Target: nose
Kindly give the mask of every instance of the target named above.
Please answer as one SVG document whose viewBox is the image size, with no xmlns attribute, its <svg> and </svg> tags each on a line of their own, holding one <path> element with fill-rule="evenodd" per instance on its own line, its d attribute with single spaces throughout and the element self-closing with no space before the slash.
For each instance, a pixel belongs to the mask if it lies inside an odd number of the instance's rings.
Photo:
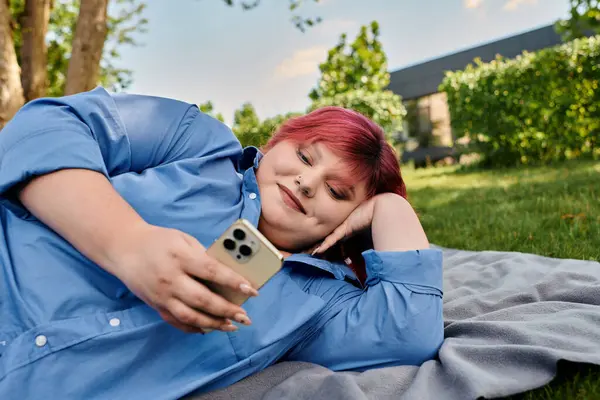
<svg viewBox="0 0 600 400">
<path fill-rule="evenodd" d="M 303 195 L 310 198 L 314 196 L 316 188 L 317 181 L 316 177 L 308 173 L 304 173 L 299 175 L 295 179 L 295 183 L 298 188 Z"/>
</svg>

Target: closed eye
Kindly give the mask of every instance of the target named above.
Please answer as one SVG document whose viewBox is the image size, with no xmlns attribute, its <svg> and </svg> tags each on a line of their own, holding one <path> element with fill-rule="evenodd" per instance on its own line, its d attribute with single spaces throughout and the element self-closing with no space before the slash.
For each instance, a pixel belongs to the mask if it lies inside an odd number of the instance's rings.
<svg viewBox="0 0 600 400">
<path fill-rule="evenodd" d="M 303 150 L 298 149 L 297 152 L 297 154 L 300 160 L 304 163 L 308 165 L 311 165 L 310 161 L 306 155 L 301 151 Z"/>
<path fill-rule="evenodd" d="M 328 185 L 328 190 L 333 198 L 337 200 L 343 200 L 346 198 L 345 194 L 344 194 L 340 192 Z"/>
</svg>

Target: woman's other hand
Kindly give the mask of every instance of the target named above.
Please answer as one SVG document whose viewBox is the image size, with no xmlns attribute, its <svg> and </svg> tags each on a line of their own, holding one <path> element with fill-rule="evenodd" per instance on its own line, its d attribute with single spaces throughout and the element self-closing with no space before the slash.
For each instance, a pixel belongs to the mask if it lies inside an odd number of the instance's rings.
<svg viewBox="0 0 600 400">
<path fill-rule="evenodd" d="M 406 199 L 396 194 L 390 193 L 384 193 L 375 196 L 361 204 L 347 217 L 345 221 L 326 237 L 313 253 L 313 255 L 323 253 L 338 242 L 366 229 L 371 229 L 374 248 L 379 251 L 402 251 L 429 248 L 429 242 L 415 212 Z"/>
<path fill-rule="evenodd" d="M 162 318 L 174 326 L 187 332 L 203 332 L 203 329 L 229 331 L 238 329 L 229 320 L 233 320 L 247 325 L 251 322 L 243 309 L 211 291 L 196 278 L 223 285 L 248 295 L 255 296 L 259 293 L 250 286 L 249 282 L 230 268 L 220 263 L 208 255 L 205 248 L 193 237 L 178 230 L 144 224 L 125 237 L 120 250 L 110 256 L 111 269 L 136 296 L 158 311 Z"/>
<path fill-rule="evenodd" d="M 376 196 L 364 202 L 352 211 L 350 215 L 345 219 L 343 223 L 336 228 L 333 232 L 326 237 L 323 241 L 312 253 L 314 255 L 323 253 L 341 240 L 348 238 L 361 231 L 370 227 L 372 222 L 375 205 L 379 196 Z"/>
</svg>

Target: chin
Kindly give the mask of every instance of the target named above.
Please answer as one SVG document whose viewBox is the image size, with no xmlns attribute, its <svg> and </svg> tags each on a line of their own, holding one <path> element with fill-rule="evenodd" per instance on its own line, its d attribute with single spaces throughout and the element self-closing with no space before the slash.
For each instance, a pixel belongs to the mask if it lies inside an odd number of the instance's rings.
<svg viewBox="0 0 600 400">
<path fill-rule="evenodd" d="M 264 236 L 276 247 L 279 249 L 291 252 L 295 252 L 303 250 L 310 247 L 311 245 L 305 236 L 305 232 L 298 229 L 298 224 L 287 224 L 283 221 L 285 217 L 274 215 L 266 215 L 259 220 L 259 229 Z"/>
<path fill-rule="evenodd" d="M 308 235 L 310 229 L 307 225 L 307 217 L 300 213 L 291 213 L 288 207 L 278 202 L 265 201 L 263 205 L 259 222 L 259 229 L 271 243 L 280 249 L 292 252 L 296 251 L 301 251 L 309 248 L 317 242 L 318 238 L 311 238 L 315 235 Z"/>
</svg>

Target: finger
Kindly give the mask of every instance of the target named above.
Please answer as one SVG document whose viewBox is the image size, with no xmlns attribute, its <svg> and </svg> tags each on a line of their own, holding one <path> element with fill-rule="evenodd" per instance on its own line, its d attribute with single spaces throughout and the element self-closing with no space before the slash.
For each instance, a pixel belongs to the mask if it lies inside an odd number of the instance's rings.
<svg viewBox="0 0 600 400">
<path fill-rule="evenodd" d="M 232 319 L 245 325 L 250 325 L 251 321 L 246 312 L 243 308 L 228 301 L 219 295 L 213 292 L 204 285 L 188 276 L 184 276 L 181 280 L 178 281 L 178 285 L 175 291 L 175 296 L 185 304 L 190 307 L 199 311 L 207 313 L 212 316 Z"/>
<path fill-rule="evenodd" d="M 184 266 L 186 272 L 196 277 L 219 284 L 250 296 L 258 296 L 258 291 L 254 288 L 250 282 L 230 268 L 209 256 L 203 246 L 196 240 L 192 237 L 186 234 L 185 237 L 193 252 L 188 255 L 189 256 Z"/>
<path fill-rule="evenodd" d="M 348 228 L 348 223 L 349 222 L 345 221 L 326 237 L 322 244 L 319 247 L 317 252 L 322 253 L 324 252 L 335 244 L 349 235 Z"/>
<path fill-rule="evenodd" d="M 329 235 L 325 238 L 323 242 L 312 254 L 318 254 L 324 252 L 338 242 L 346 237 L 348 233 L 347 230 L 347 223 L 345 222 L 339 226 Z"/>
<path fill-rule="evenodd" d="M 204 329 L 199 328 L 183 324 L 178 321 L 170 312 L 166 310 L 161 310 L 163 311 L 158 311 L 161 318 L 171 325 L 180 330 L 186 333 L 197 333 L 204 334 L 206 333 Z"/>
<path fill-rule="evenodd" d="M 201 329 L 205 328 L 212 329 L 216 329 L 228 332 L 232 332 L 239 329 L 229 321 L 221 318 L 214 317 L 193 309 L 178 299 L 174 298 L 171 298 L 168 305 L 168 310 L 173 316 L 179 324 Z"/>
</svg>

